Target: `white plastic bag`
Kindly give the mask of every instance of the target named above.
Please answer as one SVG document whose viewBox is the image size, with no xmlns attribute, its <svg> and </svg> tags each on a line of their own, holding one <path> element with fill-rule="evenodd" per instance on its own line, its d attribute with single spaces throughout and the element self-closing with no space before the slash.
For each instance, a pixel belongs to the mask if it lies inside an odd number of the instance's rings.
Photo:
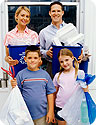
<svg viewBox="0 0 96 125">
<path fill-rule="evenodd" d="M 81 104 L 84 94 L 83 90 L 82 90 L 80 86 L 77 91 L 76 90 L 72 96 L 64 106 L 61 111 L 58 112 L 58 115 L 64 119 L 66 120 L 64 121 L 66 121 L 68 125 L 78 125 L 80 121 L 81 113 L 81 109 L 80 111 Z"/>
<path fill-rule="evenodd" d="M 30 115 L 26 105 L 21 94 L 19 89 L 17 85 L 15 88 L 13 88 L 7 100 L 2 109 L 0 113 L 0 118 L 1 122 L 5 125 L 34 125 L 33 121 Z"/>
</svg>

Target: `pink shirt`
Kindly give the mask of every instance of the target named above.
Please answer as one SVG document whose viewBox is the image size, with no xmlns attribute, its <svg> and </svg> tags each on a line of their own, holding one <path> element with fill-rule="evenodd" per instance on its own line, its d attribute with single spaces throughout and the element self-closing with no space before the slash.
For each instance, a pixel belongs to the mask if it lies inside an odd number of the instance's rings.
<svg viewBox="0 0 96 125">
<path fill-rule="evenodd" d="M 7 33 L 5 37 L 4 45 L 7 46 L 10 44 L 11 45 L 35 45 L 39 43 L 39 41 L 38 34 L 34 31 L 30 30 L 26 25 L 26 27 L 24 31 L 24 33 L 20 33 L 18 30 L 17 25 L 15 28 Z"/>
<path fill-rule="evenodd" d="M 63 108 L 65 103 L 66 103 L 73 93 L 76 88 L 77 90 L 77 84 L 75 84 L 75 80 L 76 81 L 74 77 L 75 75 L 75 70 L 70 73 L 66 74 L 62 72 L 59 78 L 59 83 L 57 80 L 59 73 L 56 74 L 53 80 L 54 85 L 58 87 L 59 87 L 59 89 L 57 93 L 56 102 L 56 106 L 62 108 Z"/>
</svg>

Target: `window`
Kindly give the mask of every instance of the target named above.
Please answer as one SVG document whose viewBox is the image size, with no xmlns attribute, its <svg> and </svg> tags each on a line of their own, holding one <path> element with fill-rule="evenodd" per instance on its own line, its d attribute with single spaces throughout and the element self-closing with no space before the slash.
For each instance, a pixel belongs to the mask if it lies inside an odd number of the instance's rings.
<svg viewBox="0 0 96 125">
<path fill-rule="evenodd" d="M 26 6 L 30 9 L 31 13 L 31 20 L 29 25 L 28 26 L 29 28 L 34 30 L 39 33 L 41 29 L 42 29 L 47 26 L 47 25 L 51 23 L 51 19 L 49 15 L 49 6 L 47 5 L 33 5 L 31 6 Z M 64 14 L 63 19 L 66 23 L 73 23 L 76 27 L 76 22 L 77 24 L 76 19 L 77 17 L 76 16 L 77 8 L 74 4 L 74 6 L 70 6 L 66 5 L 68 6 L 64 6 L 64 12 L 65 10 Z M 8 15 L 9 27 L 9 31 L 13 29 L 16 25 L 15 19 L 14 16 L 16 10 L 19 6 L 14 5 L 16 6 L 9 5 L 8 8 Z"/>
<path fill-rule="evenodd" d="M 56 0 L 6 0 L 9 2 L 21 2 L 19 1 L 24 2 L 51 2 Z M 65 2 L 78 2 L 78 0 L 58 0 L 56 1 Z"/>
<path fill-rule="evenodd" d="M 40 30 L 47 26 L 47 25 L 51 23 L 51 19 L 49 15 L 49 8 L 50 2 L 21 2 L 17 1 L 19 2 L 6 2 L 6 7 L 5 5 L 4 11 L 6 15 L 6 19 L 5 21 L 5 17 L 4 15 L 4 20 L 6 25 L 3 26 L 3 31 L 4 35 L 3 37 L 5 38 L 6 31 L 7 32 L 11 30 L 16 27 L 16 22 L 14 17 L 16 9 L 21 5 L 27 6 L 30 9 L 31 13 L 31 20 L 29 25 L 28 23 L 28 26 L 29 28 L 35 30 L 38 34 L 40 31 Z M 79 5 L 78 7 L 79 3 L 77 2 L 62 2 L 64 6 L 64 12 L 65 10 L 64 14 L 63 19 L 66 23 L 73 23 L 76 27 L 77 25 L 77 30 L 79 27 Z M 8 82 L 7 84 L 8 78 L 7 76 L 7 78 L 5 77 L 6 75 L 1 79 L 0 80 L 0 86 L 1 88 L 5 88 L 8 87 Z M 3 53 L 3 57 L 5 57 L 5 53 Z M 7 70 L 6 64 L 3 66 L 6 67 Z"/>
</svg>

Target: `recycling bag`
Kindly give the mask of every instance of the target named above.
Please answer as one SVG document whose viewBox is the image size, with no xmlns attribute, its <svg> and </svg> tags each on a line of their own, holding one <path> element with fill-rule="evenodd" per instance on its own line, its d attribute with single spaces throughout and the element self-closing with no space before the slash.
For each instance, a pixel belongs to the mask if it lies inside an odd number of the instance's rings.
<svg viewBox="0 0 96 125">
<path fill-rule="evenodd" d="M 87 92 L 85 92 L 85 95 L 88 109 L 88 115 L 90 124 L 92 124 L 96 119 L 96 105 L 92 99 L 89 93 Z"/>
</svg>

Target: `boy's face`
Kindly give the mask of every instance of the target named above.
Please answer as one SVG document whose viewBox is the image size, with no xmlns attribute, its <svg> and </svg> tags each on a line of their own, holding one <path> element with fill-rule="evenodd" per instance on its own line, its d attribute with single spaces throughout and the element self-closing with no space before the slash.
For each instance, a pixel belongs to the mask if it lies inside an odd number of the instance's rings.
<svg viewBox="0 0 96 125">
<path fill-rule="evenodd" d="M 39 57 L 38 52 L 28 52 L 26 57 L 24 58 L 25 60 L 26 63 L 27 61 L 27 66 L 29 70 L 34 71 L 40 70 L 39 69 L 39 64 L 41 61 L 41 57 Z"/>
</svg>

